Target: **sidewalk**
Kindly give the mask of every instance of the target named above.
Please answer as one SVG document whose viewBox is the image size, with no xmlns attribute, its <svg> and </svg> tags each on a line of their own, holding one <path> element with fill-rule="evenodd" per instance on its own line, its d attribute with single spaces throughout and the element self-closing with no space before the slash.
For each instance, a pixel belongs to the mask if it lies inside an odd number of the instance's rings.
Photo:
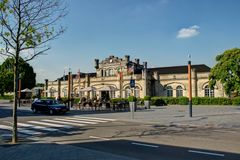
<svg viewBox="0 0 240 160">
<path fill-rule="evenodd" d="M 93 112 L 87 114 L 83 112 L 79 111 L 73 111 L 77 114 L 81 114 L 84 116 L 88 116 L 108 118 L 112 118 L 125 121 L 129 121 L 149 123 L 157 124 L 162 125 L 176 125 L 199 126 L 206 126 L 219 127 L 230 128 L 234 127 L 236 128 L 240 128 L 240 106 L 193 106 L 193 115 L 191 118 L 189 115 L 189 110 L 188 106 L 151 106 L 151 109 L 141 110 L 137 110 L 134 114 L 134 118 L 132 118 L 131 112 L 117 112 L 109 113 Z"/>
<path fill-rule="evenodd" d="M 60 145 L 56 144 L 38 143 L 34 143 L 32 144 L 10 145 L 6 145 L 0 146 L 0 155 L 1 159 L 6 160 L 134 160 L 133 158 L 129 158 L 122 156 L 114 155 L 109 153 L 91 150 L 83 148 L 71 146 L 72 145 Z"/>
</svg>

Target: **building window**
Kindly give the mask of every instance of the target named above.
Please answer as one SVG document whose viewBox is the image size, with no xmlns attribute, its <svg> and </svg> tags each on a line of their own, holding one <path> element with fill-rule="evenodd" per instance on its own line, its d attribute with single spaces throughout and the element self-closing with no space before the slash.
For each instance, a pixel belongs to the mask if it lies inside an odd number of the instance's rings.
<svg viewBox="0 0 240 160">
<path fill-rule="evenodd" d="M 137 85 L 134 90 L 135 94 L 134 92 L 135 97 L 139 98 L 140 96 L 140 89 Z"/>
<path fill-rule="evenodd" d="M 183 90 L 181 86 L 177 86 L 176 91 L 176 97 L 182 97 L 183 95 Z"/>
<path fill-rule="evenodd" d="M 166 89 L 167 93 L 167 97 L 173 97 L 173 90 L 171 86 L 167 86 Z"/>
<path fill-rule="evenodd" d="M 114 76 L 114 72 L 113 69 L 110 69 L 109 72 L 109 76 Z"/>
<path fill-rule="evenodd" d="M 131 89 L 128 87 L 126 87 L 125 90 L 125 98 L 128 98 L 131 94 Z"/>
<path fill-rule="evenodd" d="M 105 70 L 105 76 L 108 77 L 109 75 L 109 70 Z"/>
<path fill-rule="evenodd" d="M 61 91 L 63 92 L 63 96 L 66 97 L 67 97 L 67 89 L 65 88 Z"/>
<path fill-rule="evenodd" d="M 210 89 L 208 85 L 206 85 L 204 89 L 204 93 L 205 97 L 214 97 L 214 89 Z"/>
<path fill-rule="evenodd" d="M 115 91 L 110 91 L 110 98 L 115 98 Z"/>
<path fill-rule="evenodd" d="M 57 91 L 53 88 L 50 88 L 50 92 L 49 90 L 50 94 L 50 97 L 54 97 L 54 93 Z"/>
</svg>

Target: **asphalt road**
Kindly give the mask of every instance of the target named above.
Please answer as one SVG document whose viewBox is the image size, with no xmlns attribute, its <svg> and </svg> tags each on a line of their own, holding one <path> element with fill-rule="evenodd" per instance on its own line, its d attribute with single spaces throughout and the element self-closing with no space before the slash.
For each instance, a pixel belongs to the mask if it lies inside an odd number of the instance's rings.
<svg viewBox="0 0 240 160">
<path fill-rule="evenodd" d="M 121 140 L 116 140 L 114 141 L 103 141 L 84 143 L 74 144 L 72 145 L 96 150 L 105 152 L 109 152 L 115 154 L 138 159 L 145 160 L 200 160 L 238 160 L 240 159 L 240 155 L 231 153 L 213 151 L 209 150 L 194 149 L 192 148 L 177 147 L 157 144 L 145 143 L 135 141 Z"/>
<path fill-rule="evenodd" d="M 96 114 L 89 113 L 87 114 L 79 111 L 73 110 L 64 115 L 57 115 L 51 116 L 47 114 L 36 114 L 32 113 L 29 107 L 18 107 L 19 137 L 22 142 L 35 142 L 54 143 L 67 145 L 71 145 L 77 147 L 82 147 L 90 149 L 138 159 L 179 160 L 213 160 L 240 160 L 239 132 L 233 128 L 222 129 L 218 129 L 211 127 L 175 126 L 177 125 L 166 126 L 159 124 L 151 124 L 143 122 L 128 121 L 124 121 L 114 118 L 114 113 L 106 113 L 104 112 Z M 11 106 L 0 106 L 0 136 L 4 138 L 10 138 L 11 134 L 12 110 Z M 218 151 L 220 150 L 225 150 L 222 152 Z"/>
</svg>

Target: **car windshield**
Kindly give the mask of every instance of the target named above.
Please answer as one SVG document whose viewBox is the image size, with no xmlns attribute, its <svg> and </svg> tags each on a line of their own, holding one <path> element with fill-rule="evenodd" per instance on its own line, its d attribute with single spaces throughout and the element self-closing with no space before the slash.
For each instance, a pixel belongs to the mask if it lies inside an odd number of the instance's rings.
<svg viewBox="0 0 240 160">
<path fill-rule="evenodd" d="M 55 100 L 46 100 L 46 103 L 50 105 L 59 104 L 60 104 L 59 101 Z"/>
</svg>

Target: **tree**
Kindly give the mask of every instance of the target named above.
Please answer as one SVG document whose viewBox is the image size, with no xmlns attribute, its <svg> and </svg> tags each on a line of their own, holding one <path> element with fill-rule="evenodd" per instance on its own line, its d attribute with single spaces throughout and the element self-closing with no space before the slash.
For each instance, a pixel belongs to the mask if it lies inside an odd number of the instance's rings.
<svg viewBox="0 0 240 160">
<path fill-rule="evenodd" d="M 17 143 L 17 94 L 18 88 L 19 66 L 19 58 L 22 57 L 25 61 L 29 61 L 33 59 L 37 56 L 42 54 L 49 50 L 48 42 L 55 39 L 63 33 L 65 29 L 57 23 L 66 15 L 66 6 L 62 0 L 0 0 L 0 22 L 1 26 L 0 33 L 0 38 L 1 46 L 3 47 L 0 54 L 3 56 L 12 57 L 14 60 L 14 89 L 13 122 L 13 128 L 12 143 Z"/>
<path fill-rule="evenodd" d="M 4 92 L 13 92 L 14 88 L 13 89 L 14 82 L 14 78 L 13 80 L 14 74 L 14 59 L 12 58 L 7 58 L 3 63 L 0 68 L 0 73 L 1 77 L 0 82 L 2 84 L 0 87 L 1 94 L 3 95 Z M 21 76 L 21 84 L 22 88 L 30 88 L 30 89 L 34 87 L 36 83 L 36 75 L 34 72 L 33 68 L 26 62 L 21 58 L 19 60 L 19 72 Z"/>
<path fill-rule="evenodd" d="M 217 81 L 220 81 L 223 85 L 225 92 L 230 96 L 232 92 L 236 92 L 238 95 L 240 92 L 240 49 L 238 48 L 233 48 L 235 49 L 226 50 L 224 53 L 217 56 L 216 57 L 217 64 L 211 69 L 211 72 L 209 77 L 210 83 L 209 83 L 211 88 L 213 88 L 216 84 Z"/>
</svg>

